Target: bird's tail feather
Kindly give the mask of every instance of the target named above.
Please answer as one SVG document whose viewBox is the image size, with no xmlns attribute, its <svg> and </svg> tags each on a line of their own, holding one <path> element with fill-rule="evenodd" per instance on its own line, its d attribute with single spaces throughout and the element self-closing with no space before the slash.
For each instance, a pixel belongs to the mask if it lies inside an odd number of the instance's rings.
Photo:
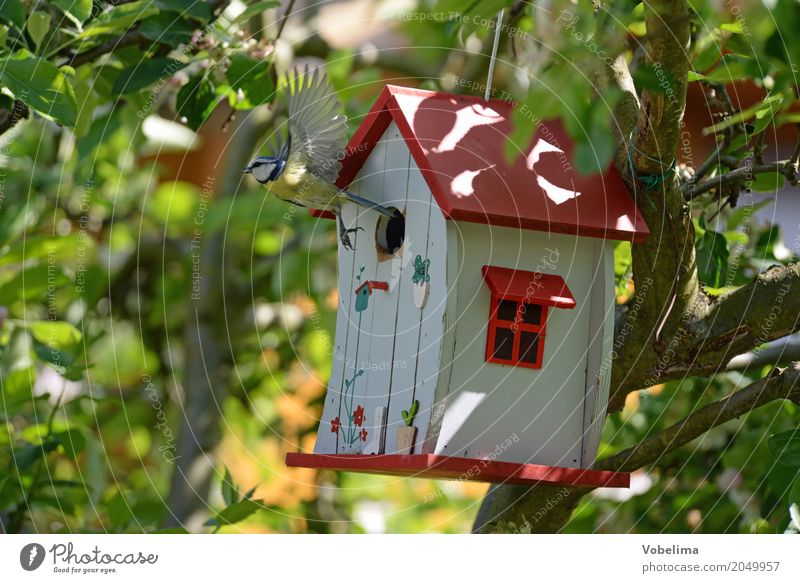
<svg viewBox="0 0 800 583">
<path fill-rule="evenodd" d="M 396 212 L 380 204 L 371 201 L 365 198 L 352 193 L 348 191 L 343 191 L 346 198 L 352 202 L 360 206 L 374 210 L 388 218 L 393 218 Z"/>
</svg>

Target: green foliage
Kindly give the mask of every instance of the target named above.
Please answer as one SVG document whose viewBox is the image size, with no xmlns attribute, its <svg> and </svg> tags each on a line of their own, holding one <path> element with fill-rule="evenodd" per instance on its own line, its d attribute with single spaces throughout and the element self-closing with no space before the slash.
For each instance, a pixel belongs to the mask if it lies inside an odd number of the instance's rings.
<svg viewBox="0 0 800 583">
<path fill-rule="evenodd" d="M 74 20 L 76 24 L 82 24 L 91 16 L 93 3 L 92 0 L 50 0 L 50 4 L 51 4 L 57 7 Z"/>
<path fill-rule="evenodd" d="M 411 427 L 418 411 L 419 407 L 419 400 L 414 400 L 410 406 L 409 410 L 405 410 L 401 411 L 401 415 L 404 422 L 406 426 Z"/>
<path fill-rule="evenodd" d="M 65 125 L 72 126 L 77 122 L 77 107 L 73 89 L 66 76 L 52 63 L 33 56 L 25 50 L 21 50 L 12 57 L 0 60 L 0 80 L 16 98 L 45 116 L 53 119 Z"/>
<path fill-rule="evenodd" d="M 239 108 L 251 108 L 271 101 L 274 97 L 274 84 L 270 72 L 270 62 L 262 60 L 258 60 L 243 53 L 234 53 L 230 59 L 230 65 L 227 70 L 226 76 L 231 88 L 242 91 L 243 97 L 232 100 L 232 104 Z"/>
<path fill-rule="evenodd" d="M 260 509 L 264 509 L 263 503 L 257 500 L 253 500 L 252 496 L 255 491 L 255 487 L 250 490 L 245 494 L 241 494 L 237 485 L 234 481 L 227 467 L 226 466 L 222 486 L 222 495 L 226 505 L 215 517 L 208 520 L 204 526 L 219 528 L 235 524 L 240 522 L 248 518 Z"/>
<path fill-rule="evenodd" d="M 696 257 L 699 280 L 708 287 L 718 288 L 724 280 L 727 270 L 729 255 L 728 242 L 724 236 L 711 229 L 703 229 L 705 225 L 703 221 L 699 227 L 695 244 L 696 250 Z"/>
<path fill-rule="evenodd" d="M 776 456 L 778 463 L 789 467 L 800 468 L 800 431 L 795 430 L 774 434 L 769 437 L 769 447 Z"/>
<path fill-rule="evenodd" d="M 125 94 L 141 90 L 169 76 L 171 76 L 177 71 L 183 68 L 186 64 L 176 60 L 167 58 L 156 58 L 149 59 L 126 68 L 122 70 L 113 85 L 112 93 L 115 95 Z"/>
</svg>

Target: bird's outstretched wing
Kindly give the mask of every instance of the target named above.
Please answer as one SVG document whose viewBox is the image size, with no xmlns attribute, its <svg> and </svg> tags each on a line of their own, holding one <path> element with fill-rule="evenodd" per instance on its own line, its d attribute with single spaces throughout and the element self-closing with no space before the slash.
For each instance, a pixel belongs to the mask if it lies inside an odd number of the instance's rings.
<svg viewBox="0 0 800 583">
<path fill-rule="evenodd" d="M 310 70 L 307 65 L 303 70 L 295 70 L 289 74 L 286 80 L 285 96 L 289 118 L 290 162 L 301 162 L 313 174 L 329 182 L 335 181 L 341 167 L 341 154 L 347 142 L 346 127 L 347 119 L 343 112 L 343 108 L 321 67 Z"/>
</svg>

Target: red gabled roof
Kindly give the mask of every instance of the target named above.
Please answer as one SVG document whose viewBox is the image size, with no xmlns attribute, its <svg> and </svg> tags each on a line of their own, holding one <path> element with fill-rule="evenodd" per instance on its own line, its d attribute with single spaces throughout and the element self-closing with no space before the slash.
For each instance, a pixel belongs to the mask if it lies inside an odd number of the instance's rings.
<svg viewBox="0 0 800 583">
<path fill-rule="evenodd" d="M 533 303 L 539 303 L 564 309 L 573 309 L 576 305 L 575 300 L 564 279 L 558 275 L 527 271 L 496 266 L 484 265 L 482 269 L 483 276 L 494 296 Z"/>
<path fill-rule="evenodd" d="M 443 213 L 449 219 L 502 226 L 603 238 L 641 241 L 650 234 L 618 171 L 611 166 L 603 175 L 582 176 L 571 167 L 573 145 L 559 121 L 540 122 L 530 145 L 521 150 L 516 162 L 509 164 L 505 158 L 505 146 L 512 133 L 511 116 L 513 105 L 509 102 L 387 85 L 349 143 L 337 183 L 342 188 L 348 187 L 391 122 L 396 123 L 414 159 Z"/>
</svg>

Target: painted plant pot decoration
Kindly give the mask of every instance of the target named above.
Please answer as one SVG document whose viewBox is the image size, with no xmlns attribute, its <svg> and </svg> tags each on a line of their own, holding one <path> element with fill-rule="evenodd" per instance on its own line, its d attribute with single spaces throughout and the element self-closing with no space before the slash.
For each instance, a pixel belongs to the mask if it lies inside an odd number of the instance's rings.
<svg viewBox="0 0 800 583">
<path fill-rule="evenodd" d="M 412 274 L 413 291 L 414 303 L 417 308 L 422 309 L 425 305 L 429 294 L 430 280 L 429 270 L 430 266 L 430 259 L 422 260 L 421 255 L 417 255 L 414 260 L 414 270 Z"/>
<path fill-rule="evenodd" d="M 628 487 L 629 474 L 593 470 L 610 384 L 609 362 L 613 346 L 614 283 L 613 256 L 615 240 L 642 241 L 650 234 L 619 173 L 611 166 L 602 175 L 582 176 L 562 161 L 571 159 L 574 146 L 559 121 L 542 121 L 516 160 L 505 160 L 505 144 L 513 135 L 513 103 L 387 85 L 348 145 L 336 185 L 370 201 L 396 211 L 394 221 L 384 221 L 348 202 L 340 208 L 344 227 L 359 233 L 356 248 L 339 252 L 339 297 L 333 365 L 314 453 L 289 453 L 287 465 L 401 475 L 527 484 L 538 482 L 594 486 Z"/>
<path fill-rule="evenodd" d="M 413 426 L 413 422 L 419 409 L 419 400 L 414 400 L 409 410 L 404 410 L 400 412 L 405 425 L 397 428 L 397 453 L 403 455 L 413 453 L 415 440 L 417 432 L 417 428 Z"/>
</svg>

